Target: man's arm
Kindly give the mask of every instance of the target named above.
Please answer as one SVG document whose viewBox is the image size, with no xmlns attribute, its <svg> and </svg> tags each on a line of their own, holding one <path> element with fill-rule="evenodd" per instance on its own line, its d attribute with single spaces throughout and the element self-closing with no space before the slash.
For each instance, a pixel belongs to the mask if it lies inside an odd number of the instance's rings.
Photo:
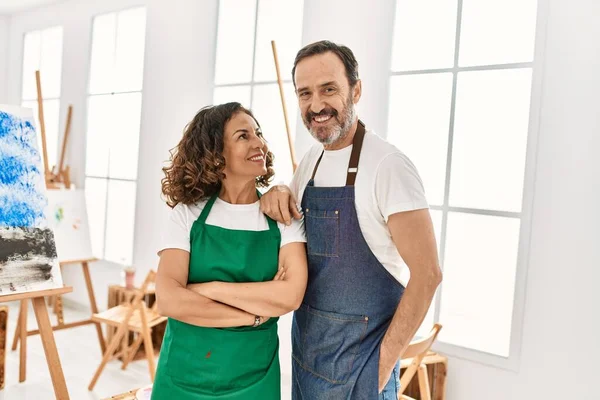
<svg viewBox="0 0 600 400">
<path fill-rule="evenodd" d="M 161 252 L 156 282 L 156 298 L 159 314 L 164 315 L 189 324 L 206 327 L 225 327 L 248 326 L 254 323 L 255 316 L 242 310 L 223 304 L 219 303 L 186 288 L 189 268 L 189 252 L 178 249 L 166 249 Z"/>
<path fill-rule="evenodd" d="M 443 278 L 439 265 L 436 241 L 428 208 L 392 214 L 389 218 L 387 224 L 399 253 L 408 266 L 411 277 L 390 325 L 382 341 L 380 353 L 379 376 L 379 390 L 381 391 L 387 382 L 395 365 L 406 349 L 425 317 L 437 287 Z"/>
</svg>

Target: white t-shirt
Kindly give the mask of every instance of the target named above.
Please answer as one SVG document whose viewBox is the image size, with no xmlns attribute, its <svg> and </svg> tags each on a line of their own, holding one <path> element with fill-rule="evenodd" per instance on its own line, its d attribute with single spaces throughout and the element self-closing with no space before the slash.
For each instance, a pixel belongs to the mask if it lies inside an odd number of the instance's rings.
<svg viewBox="0 0 600 400">
<path fill-rule="evenodd" d="M 266 217 L 260 210 L 260 205 L 258 201 L 251 204 L 230 204 L 217 197 L 206 220 L 206 224 L 234 230 L 259 231 L 269 230 L 269 226 Z M 190 251 L 190 233 L 193 225 L 200 215 L 208 200 L 203 200 L 193 205 L 178 204 L 171 211 L 163 235 L 162 245 L 158 252 L 168 248 L 172 248 Z M 280 248 L 291 242 L 306 242 L 304 226 L 304 220 L 296 220 L 289 226 L 278 223 L 278 227 L 281 233 L 281 241 Z"/>
<path fill-rule="evenodd" d="M 401 283 L 406 286 L 410 277 L 409 270 L 397 250 L 387 226 L 388 217 L 395 213 L 428 208 L 423 185 L 415 166 L 400 150 L 371 131 L 366 130 L 355 183 L 355 205 L 360 228 L 369 247 L 381 264 Z M 336 187 L 345 186 L 349 161 L 353 145 L 342 149 L 324 152 L 315 177 L 315 187 Z M 300 204 L 306 186 L 311 177 L 315 165 L 323 150 L 322 144 L 315 144 L 304 156 L 293 177 L 290 188 Z"/>
</svg>

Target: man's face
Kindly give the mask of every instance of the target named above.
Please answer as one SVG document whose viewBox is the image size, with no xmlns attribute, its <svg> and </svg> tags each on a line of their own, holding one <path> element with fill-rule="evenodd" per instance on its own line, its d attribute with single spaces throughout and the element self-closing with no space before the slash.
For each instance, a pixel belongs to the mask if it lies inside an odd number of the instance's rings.
<svg viewBox="0 0 600 400">
<path fill-rule="evenodd" d="M 305 125 L 313 137 L 326 146 L 333 144 L 345 138 L 348 134 L 356 116 L 355 104 L 360 97 L 360 81 L 356 84 L 354 88 L 350 88 L 344 65 L 338 56 L 331 52 L 321 54 L 305 58 L 297 64 L 295 74 L 296 91 L 303 120 Z"/>
</svg>

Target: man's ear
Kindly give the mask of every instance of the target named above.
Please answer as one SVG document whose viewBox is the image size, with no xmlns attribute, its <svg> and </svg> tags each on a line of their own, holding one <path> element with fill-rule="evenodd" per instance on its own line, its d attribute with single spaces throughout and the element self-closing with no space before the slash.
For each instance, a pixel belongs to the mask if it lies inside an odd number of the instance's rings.
<svg viewBox="0 0 600 400">
<path fill-rule="evenodd" d="M 358 80 L 355 85 L 353 89 L 353 96 L 352 94 L 354 104 L 358 103 L 359 100 L 362 94 L 362 84 L 361 80 Z"/>
</svg>

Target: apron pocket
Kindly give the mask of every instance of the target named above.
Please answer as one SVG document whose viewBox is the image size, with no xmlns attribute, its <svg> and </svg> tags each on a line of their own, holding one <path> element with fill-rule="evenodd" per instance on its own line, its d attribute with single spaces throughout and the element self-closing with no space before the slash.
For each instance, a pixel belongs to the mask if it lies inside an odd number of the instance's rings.
<svg viewBox="0 0 600 400">
<path fill-rule="evenodd" d="M 339 384 L 345 384 L 352 373 L 355 359 L 359 351 L 360 345 L 367 330 L 368 318 L 363 315 L 353 315 L 322 311 L 315 309 L 303 304 L 295 313 L 292 329 L 293 339 L 293 356 L 302 367 L 316 375 L 332 383 Z"/>
<path fill-rule="evenodd" d="M 339 210 L 327 210 L 327 211 L 311 209 L 306 209 L 304 214 L 305 216 L 306 231 L 311 233 L 307 237 L 307 251 L 309 255 L 329 257 L 338 257 L 339 233 Z"/>
<path fill-rule="evenodd" d="M 171 377 L 174 382 L 202 393 L 213 394 L 214 383 L 219 377 L 219 363 L 212 355 L 213 351 L 221 346 L 217 336 L 208 331 L 209 328 L 196 327 L 174 320 L 169 320 L 170 325 L 173 329 L 166 363 L 165 374 Z"/>
<path fill-rule="evenodd" d="M 173 335 L 166 364 L 166 374 L 170 376 L 173 382 L 192 388 L 200 393 L 216 394 L 234 391 L 247 387 L 259 381 L 263 378 L 273 362 L 277 360 L 278 342 L 276 324 L 265 330 L 245 330 L 206 328 L 186 324 L 179 322 Z"/>
</svg>

